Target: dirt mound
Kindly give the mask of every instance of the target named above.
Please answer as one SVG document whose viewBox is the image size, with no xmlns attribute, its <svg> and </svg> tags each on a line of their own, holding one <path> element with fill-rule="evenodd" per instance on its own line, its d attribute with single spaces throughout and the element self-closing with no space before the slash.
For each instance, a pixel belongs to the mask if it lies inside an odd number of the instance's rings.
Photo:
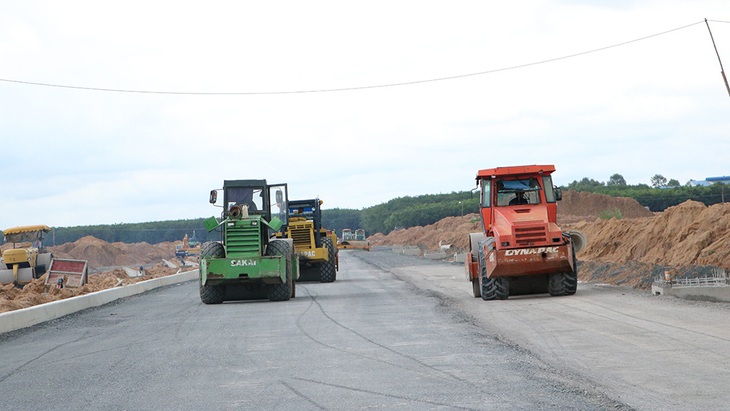
<svg viewBox="0 0 730 411">
<path fill-rule="evenodd" d="M 712 265 L 730 270 L 730 203 L 718 204 L 708 207 L 699 202 L 688 200 L 682 204 L 669 208 L 655 217 L 642 219 L 602 220 L 575 223 L 569 227 L 582 231 L 588 238 L 590 245 L 577 256 L 584 260 L 603 262 L 627 262 L 631 261 L 672 266 L 701 265 Z"/>
<path fill-rule="evenodd" d="M 561 201 L 557 203 L 558 217 L 589 217 L 592 219 L 600 217 L 602 212 L 618 210 L 623 218 L 633 218 L 650 217 L 654 214 L 635 200 L 627 197 L 614 197 L 606 195 L 583 192 L 577 192 L 573 190 L 569 190 L 565 192 Z"/>
<path fill-rule="evenodd" d="M 434 224 L 423 227 L 419 226 L 399 230 L 391 232 L 387 236 L 380 233 L 374 235 L 368 238 L 372 245 L 409 245 L 418 246 L 424 250 L 438 250 L 441 245 L 450 245 L 456 250 L 464 250 L 468 248 L 468 233 L 481 231 L 481 223 L 478 213 L 466 215 L 462 217 L 447 217 Z"/>
<path fill-rule="evenodd" d="M 157 262 L 163 259 L 175 259 L 175 246 L 182 242 L 166 242 L 152 245 L 145 242 L 130 244 L 119 242 L 110 243 L 91 236 L 86 236 L 74 242 L 48 248 L 57 258 L 67 258 L 88 260 L 90 269 L 95 270 L 105 267 L 127 266 L 136 267 Z"/>
</svg>

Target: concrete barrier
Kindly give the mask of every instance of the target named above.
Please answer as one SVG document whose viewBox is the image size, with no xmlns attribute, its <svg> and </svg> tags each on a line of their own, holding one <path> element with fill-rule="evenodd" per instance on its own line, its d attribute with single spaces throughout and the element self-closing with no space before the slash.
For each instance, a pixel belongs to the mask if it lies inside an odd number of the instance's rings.
<svg viewBox="0 0 730 411">
<path fill-rule="evenodd" d="M 730 302 L 730 286 L 698 287 L 671 287 L 658 283 L 654 283 L 652 286 L 652 295 L 663 295 L 672 296 L 683 299 L 704 301 L 723 302 Z"/>
<path fill-rule="evenodd" d="M 190 271 L 140 282 L 121 287 L 113 288 L 43 304 L 4 313 L 0 313 L 0 334 L 32 326 L 47 321 L 62 317 L 69 314 L 89 308 L 103 305 L 116 300 L 145 292 L 160 287 L 189 281 L 199 278 L 198 270 Z"/>
<path fill-rule="evenodd" d="M 453 257 L 453 262 L 458 263 L 464 263 L 466 258 L 466 253 L 455 253 Z"/>
<path fill-rule="evenodd" d="M 426 253 L 423 256 L 428 259 L 434 260 L 441 259 L 445 259 L 447 256 L 446 252 L 442 251 L 438 251 L 440 252 Z"/>
</svg>

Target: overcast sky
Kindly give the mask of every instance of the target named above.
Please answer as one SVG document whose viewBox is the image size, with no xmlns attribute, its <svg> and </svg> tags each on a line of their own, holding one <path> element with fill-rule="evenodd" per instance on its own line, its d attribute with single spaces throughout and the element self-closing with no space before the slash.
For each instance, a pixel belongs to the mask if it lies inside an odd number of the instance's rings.
<svg viewBox="0 0 730 411">
<path fill-rule="evenodd" d="M 272 182 L 288 182 L 291 199 L 321 197 L 325 208 L 365 208 L 397 197 L 470 190 L 478 169 L 521 164 L 555 164 L 555 183 L 563 186 L 586 177 L 606 182 L 614 172 L 623 175 L 629 184 L 647 183 L 655 173 L 680 182 L 730 174 L 730 101 L 704 18 L 708 20 L 726 70 L 730 70 L 730 0 L 527 1 L 198 1 L 0 1 L 0 229 L 35 223 L 59 226 L 125 223 L 206 217 L 220 213 L 207 202 L 209 190 L 221 187 L 224 179 L 264 178 Z"/>
</svg>

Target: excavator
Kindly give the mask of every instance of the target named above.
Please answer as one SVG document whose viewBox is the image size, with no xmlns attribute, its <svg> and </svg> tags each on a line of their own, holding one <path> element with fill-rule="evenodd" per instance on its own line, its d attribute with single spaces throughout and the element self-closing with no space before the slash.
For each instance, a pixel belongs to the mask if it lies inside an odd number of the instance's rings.
<svg viewBox="0 0 730 411">
<path fill-rule="evenodd" d="M 176 245 L 175 256 L 181 260 L 184 264 L 184 259 L 189 256 L 197 256 L 200 252 L 201 248 L 201 244 L 196 238 L 196 234 L 193 229 L 193 235 L 189 238 L 186 233 L 183 238 L 182 244 Z"/>
</svg>

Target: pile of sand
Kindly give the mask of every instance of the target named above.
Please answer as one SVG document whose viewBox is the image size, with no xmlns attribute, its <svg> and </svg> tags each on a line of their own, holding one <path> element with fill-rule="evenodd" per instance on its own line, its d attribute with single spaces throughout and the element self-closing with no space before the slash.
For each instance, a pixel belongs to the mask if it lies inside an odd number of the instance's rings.
<svg viewBox="0 0 730 411">
<path fill-rule="evenodd" d="M 404 245 L 417 246 L 424 250 L 437 250 L 444 245 L 450 245 L 453 250 L 466 250 L 469 245 L 468 233 L 481 231 L 481 221 L 478 214 L 474 213 L 459 217 L 447 217 L 433 224 L 424 227 L 418 226 L 394 231 L 386 235 L 378 233 L 368 238 L 372 246 L 381 246 Z"/>
<path fill-rule="evenodd" d="M 74 242 L 48 248 L 57 258 L 69 258 L 85 260 L 89 260 L 89 266 L 93 271 L 106 267 L 126 266 L 135 267 L 160 261 L 162 259 L 175 259 L 175 246 L 182 242 L 165 242 L 152 245 L 145 242 L 130 244 L 119 242 L 109 243 L 91 236 L 86 236 Z"/>
<path fill-rule="evenodd" d="M 572 219 L 577 217 L 592 220 L 600 216 L 604 211 L 619 210 L 623 218 L 633 218 L 650 217 L 655 214 L 650 211 L 635 200 L 631 198 L 623 197 L 615 197 L 587 192 L 578 192 L 571 190 L 564 192 L 563 199 L 557 203 L 558 215 L 558 220 L 562 217 Z"/>
<path fill-rule="evenodd" d="M 589 246 L 578 255 L 585 260 L 607 262 L 624 262 L 635 261 L 645 263 L 677 266 L 686 265 L 715 265 L 730 269 L 730 203 L 718 204 L 708 207 L 699 202 L 689 200 L 681 204 L 670 208 L 652 218 L 612 220 L 573 223 L 570 227 L 582 231 L 589 239 Z"/>
<path fill-rule="evenodd" d="M 568 228 L 580 230 L 588 237 L 589 246 L 578 254 L 578 258 L 582 261 L 580 279 L 590 281 L 648 289 L 654 278 L 662 276 L 666 269 L 681 277 L 703 276 L 712 274 L 712 269 L 716 267 L 730 272 L 730 203 L 716 204 L 709 207 L 695 201 L 689 200 L 681 204 L 670 208 L 654 217 L 640 219 L 600 220 L 570 224 Z"/>
</svg>

